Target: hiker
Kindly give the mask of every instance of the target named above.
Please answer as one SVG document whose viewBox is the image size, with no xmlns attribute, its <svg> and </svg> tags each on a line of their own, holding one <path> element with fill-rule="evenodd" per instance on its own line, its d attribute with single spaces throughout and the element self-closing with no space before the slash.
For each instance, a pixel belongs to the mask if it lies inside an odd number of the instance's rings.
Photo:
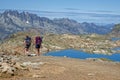
<svg viewBox="0 0 120 80">
<path fill-rule="evenodd" d="M 39 36 L 36 36 L 35 39 L 35 47 L 37 51 L 37 55 L 39 56 L 40 55 L 40 51 L 42 40 L 43 39 Z"/>
<path fill-rule="evenodd" d="M 28 54 L 29 54 L 29 49 L 31 45 L 31 37 L 30 37 L 27 35 L 24 41 L 25 45 L 25 55 Z"/>
</svg>

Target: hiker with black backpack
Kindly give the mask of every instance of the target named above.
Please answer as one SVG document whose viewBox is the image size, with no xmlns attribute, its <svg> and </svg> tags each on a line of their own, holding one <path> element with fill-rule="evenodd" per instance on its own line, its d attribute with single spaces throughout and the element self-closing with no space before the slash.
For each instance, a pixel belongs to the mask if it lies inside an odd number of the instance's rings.
<svg viewBox="0 0 120 80">
<path fill-rule="evenodd" d="M 31 45 L 31 37 L 30 37 L 27 35 L 24 41 L 25 45 L 25 55 L 29 54 L 29 49 Z"/>
<path fill-rule="evenodd" d="M 40 55 L 40 51 L 42 40 L 43 39 L 39 36 L 36 36 L 35 39 L 35 47 L 37 51 L 37 55 L 39 56 Z"/>
</svg>

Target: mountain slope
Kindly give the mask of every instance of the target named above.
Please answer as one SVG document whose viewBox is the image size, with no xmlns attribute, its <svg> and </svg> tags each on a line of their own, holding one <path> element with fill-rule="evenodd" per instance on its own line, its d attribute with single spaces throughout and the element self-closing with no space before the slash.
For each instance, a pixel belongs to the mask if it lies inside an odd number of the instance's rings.
<svg viewBox="0 0 120 80">
<path fill-rule="evenodd" d="M 112 35 L 114 37 L 120 37 L 120 24 L 116 24 L 115 26 L 110 33 L 110 35 Z"/>
</svg>

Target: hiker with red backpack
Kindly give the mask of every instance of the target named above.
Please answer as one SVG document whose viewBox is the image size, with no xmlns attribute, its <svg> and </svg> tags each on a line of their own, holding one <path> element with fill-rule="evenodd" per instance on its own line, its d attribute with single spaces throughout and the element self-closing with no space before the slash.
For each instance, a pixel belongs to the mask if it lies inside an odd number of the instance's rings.
<svg viewBox="0 0 120 80">
<path fill-rule="evenodd" d="M 40 51 L 42 40 L 43 39 L 39 36 L 36 36 L 35 39 L 35 47 L 37 51 L 37 55 L 39 56 L 40 55 Z"/>
<path fill-rule="evenodd" d="M 30 37 L 27 35 L 24 41 L 25 45 L 25 55 L 29 54 L 29 49 L 31 45 L 31 37 Z"/>
</svg>

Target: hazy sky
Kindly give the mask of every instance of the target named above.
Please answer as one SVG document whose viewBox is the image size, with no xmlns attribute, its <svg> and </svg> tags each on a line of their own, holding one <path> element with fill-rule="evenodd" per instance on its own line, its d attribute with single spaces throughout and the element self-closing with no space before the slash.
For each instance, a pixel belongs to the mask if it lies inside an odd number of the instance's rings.
<svg viewBox="0 0 120 80">
<path fill-rule="evenodd" d="M 0 0 L 0 8 L 1 10 L 5 9 L 22 10 L 30 11 L 30 12 L 38 14 L 40 16 L 42 16 L 47 17 L 52 19 L 53 18 L 68 18 L 76 20 L 79 22 L 87 22 L 104 23 L 120 23 L 120 0 Z"/>
</svg>

